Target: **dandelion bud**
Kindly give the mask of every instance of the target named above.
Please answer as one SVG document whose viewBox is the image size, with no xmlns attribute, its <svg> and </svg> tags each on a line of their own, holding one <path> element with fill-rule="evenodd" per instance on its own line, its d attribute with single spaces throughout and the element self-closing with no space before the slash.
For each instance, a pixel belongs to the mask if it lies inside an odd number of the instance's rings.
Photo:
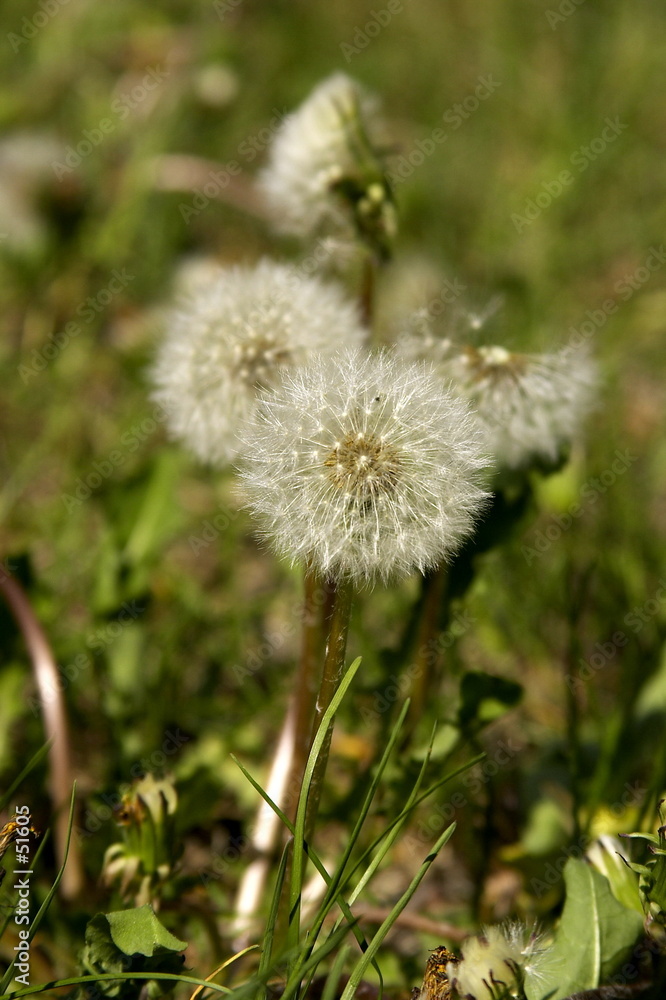
<svg viewBox="0 0 666 1000">
<path fill-rule="evenodd" d="M 336 73 L 322 82 L 298 109 L 285 119 L 272 144 L 268 164 L 260 176 L 259 183 L 278 228 L 283 232 L 303 237 L 316 235 L 358 236 L 381 256 L 386 256 L 396 226 L 394 206 L 378 147 L 378 129 L 375 102 L 355 81 L 342 73 Z"/>
<path fill-rule="evenodd" d="M 392 578 L 433 567 L 454 553 L 470 530 L 487 496 L 477 483 L 484 464 L 478 429 L 465 404 L 444 389 L 432 369 L 423 364 L 410 364 L 387 352 L 374 356 L 356 350 L 313 361 L 308 367 L 284 372 L 280 387 L 265 395 L 244 437 L 245 480 L 249 502 L 277 551 L 294 560 L 309 561 L 322 575 L 359 583 Z"/>
<path fill-rule="evenodd" d="M 258 389 L 272 385 L 283 368 L 306 363 L 315 352 L 328 352 L 362 343 L 365 337 L 355 308 L 337 284 L 299 274 L 295 268 L 265 260 L 254 267 L 219 268 L 200 276 L 188 286 L 188 294 L 168 317 L 165 335 L 151 376 L 156 387 L 153 398 L 165 408 L 170 435 L 184 443 L 200 460 L 220 465 L 232 459 L 238 450 L 238 428 L 255 408 Z"/>
</svg>

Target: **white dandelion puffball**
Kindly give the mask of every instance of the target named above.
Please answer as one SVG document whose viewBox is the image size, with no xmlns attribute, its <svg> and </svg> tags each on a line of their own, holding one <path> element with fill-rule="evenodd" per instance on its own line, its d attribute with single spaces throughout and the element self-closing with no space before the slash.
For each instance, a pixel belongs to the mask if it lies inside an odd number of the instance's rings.
<svg viewBox="0 0 666 1000">
<path fill-rule="evenodd" d="M 579 434 L 585 417 L 593 407 L 597 382 L 596 365 L 585 351 L 566 348 L 554 353 L 542 354 L 513 353 L 500 346 L 461 346 L 450 341 L 426 335 L 410 339 L 401 347 L 408 358 L 418 356 L 432 360 L 443 377 L 470 402 L 483 424 L 488 449 L 498 468 L 519 469 L 534 463 L 556 464 Z"/>
<path fill-rule="evenodd" d="M 485 928 L 481 936 L 469 938 L 464 942 L 460 961 L 447 964 L 447 975 L 458 996 L 467 1000 L 494 1000 L 498 995 L 509 997 L 523 997 L 525 985 L 538 985 L 543 978 L 544 960 L 548 953 L 543 946 L 543 937 L 519 922 L 511 922 L 507 924 Z"/>
<path fill-rule="evenodd" d="M 337 72 L 320 83 L 301 106 L 285 118 L 271 145 L 268 163 L 259 176 L 259 185 L 277 227 L 284 233 L 305 237 L 326 229 L 348 236 L 355 229 L 373 234 L 377 241 L 394 233 L 395 214 L 384 172 L 377 150 L 379 143 L 375 100 L 347 75 Z"/>
<path fill-rule="evenodd" d="M 183 442 L 200 460 L 222 466 L 238 453 L 238 430 L 255 408 L 258 390 L 274 384 L 282 368 L 306 364 L 315 352 L 329 353 L 343 346 L 358 346 L 367 337 L 354 306 L 336 283 L 300 274 L 297 268 L 265 260 L 252 267 L 219 267 L 195 282 L 167 319 L 165 333 L 152 372 L 155 399 L 165 410 L 168 429 L 172 437 Z"/>
<path fill-rule="evenodd" d="M 247 430 L 244 443 L 245 481 L 249 503 L 278 552 L 296 560 L 310 562 L 322 575 L 361 583 L 404 576 L 415 570 L 427 570 L 453 554 L 471 530 L 487 496 L 477 483 L 485 463 L 477 424 L 465 403 L 446 391 L 429 365 L 408 363 L 386 351 L 374 356 L 354 349 L 313 361 L 308 367 L 284 372 L 280 387 L 265 394 Z"/>
</svg>

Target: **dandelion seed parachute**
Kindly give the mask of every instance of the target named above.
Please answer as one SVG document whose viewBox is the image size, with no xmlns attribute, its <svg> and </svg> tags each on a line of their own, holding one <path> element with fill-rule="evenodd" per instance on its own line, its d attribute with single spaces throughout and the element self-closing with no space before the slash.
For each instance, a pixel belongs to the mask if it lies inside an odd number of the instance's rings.
<svg viewBox="0 0 666 1000">
<path fill-rule="evenodd" d="M 385 351 L 377 356 L 349 349 L 334 357 L 318 358 L 305 368 L 285 371 L 280 386 L 266 394 L 244 434 L 244 478 L 249 504 L 277 551 L 293 560 L 309 561 L 322 575 L 361 583 L 404 576 L 415 570 L 428 570 L 452 555 L 471 530 L 487 496 L 478 483 L 485 463 L 478 428 L 466 405 L 445 390 L 429 366 L 410 364 Z"/>
<path fill-rule="evenodd" d="M 306 363 L 314 353 L 330 353 L 344 345 L 357 346 L 367 337 L 354 306 L 336 283 L 298 274 L 298 269 L 265 259 L 253 267 L 220 268 L 200 276 L 167 319 L 165 335 L 152 370 L 153 398 L 164 408 L 170 436 L 182 442 L 202 461 L 222 466 L 237 454 L 239 428 L 255 408 L 258 390 L 274 383 L 283 368 Z"/>
</svg>

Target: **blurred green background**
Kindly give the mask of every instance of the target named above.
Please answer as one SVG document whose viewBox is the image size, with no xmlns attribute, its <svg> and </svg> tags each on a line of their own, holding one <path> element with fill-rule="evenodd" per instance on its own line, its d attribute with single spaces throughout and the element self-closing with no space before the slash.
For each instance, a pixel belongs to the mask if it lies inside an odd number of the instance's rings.
<svg viewBox="0 0 666 1000">
<path fill-rule="evenodd" d="M 666 784 L 666 545 L 666 438 L 664 434 L 666 293 L 664 188 L 666 8 L 656 0 L 553 2 L 419 0 L 323 3 L 277 0 L 114 2 L 5 0 L 0 79 L 1 438 L 0 559 L 24 584 L 62 667 L 82 806 L 83 845 L 91 897 L 106 905 L 97 880 L 104 849 L 117 835 L 103 800 L 131 781 L 142 758 L 155 770 L 168 731 L 187 737 L 166 763 L 178 780 L 186 868 L 193 876 L 248 820 L 257 799 L 227 757 L 233 749 L 261 776 L 290 686 L 298 639 L 289 626 L 300 597 L 300 576 L 262 551 L 238 505 L 233 477 L 200 467 L 167 438 L 150 401 L 147 373 L 159 328 L 159 310 L 173 294 L 177 270 L 200 257 L 250 262 L 266 252 L 295 259 L 300 247 L 275 238 L 259 215 L 243 210 L 273 118 L 298 104 L 325 75 L 342 68 L 381 97 L 395 170 L 439 128 L 446 135 L 396 189 L 401 224 L 396 256 L 380 283 L 380 309 L 413 273 L 434 271 L 467 284 L 471 302 L 504 296 L 496 336 L 540 349 L 565 343 L 584 322 L 604 377 L 600 404 L 565 470 L 534 485 L 537 502 L 504 544 L 480 559 L 474 584 L 457 610 L 467 623 L 447 649 L 447 676 L 423 723 L 423 740 L 434 718 L 450 719 L 462 670 L 483 670 L 524 685 L 523 702 L 478 737 L 491 754 L 499 739 L 512 738 L 521 751 L 492 783 L 484 782 L 458 820 L 472 833 L 453 845 L 421 907 L 434 917 L 459 916 L 474 904 L 487 919 L 511 910 L 547 857 L 571 837 L 571 725 L 577 726 L 582 799 L 590 816 L 621 802 L 627 785 L 656 793 Z M 388 682 L 383 648 L 394 644 L 417 582 L 364 596 L 356 615 L 351 651 L 365 656 L 354 700 L 341 714 L 328 814 L 343 825 L 347 800 L 373 749 L 378 726 L 365 717 Z M 42 743 L 43 730 L 23 641 L 2 605 L 2 669 L 0 673 L 0 788 Z M 627 636 L 577 690 L 579 718 L 572 721 L 563 675 L 574 673 L 620 630 Z M 243 171 L 214 195 L 193 201 L 209 175 L 234 161 Z M 42 829 L 51 819 L 41 770 L 26 793 Z M 215 887 L 217 907 L 228 906 L 242 860 Z M 566 528 L 566 508 L 578 501 L 583 513 Z M 479 82 L 490 79 L 493 93 L 474 101 Z M 622 473 L 610 473 L 618 451 L 628 456 Z"/>
</svg>

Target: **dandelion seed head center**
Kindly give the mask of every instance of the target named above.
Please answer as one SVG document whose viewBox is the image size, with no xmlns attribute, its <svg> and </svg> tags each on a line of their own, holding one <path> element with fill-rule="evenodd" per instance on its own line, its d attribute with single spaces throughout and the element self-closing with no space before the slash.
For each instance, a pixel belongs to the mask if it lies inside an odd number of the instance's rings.
<svg viewBox="0 0 666 1000">
<path fill-rule="evenodd" d="M 511 359 L 511 354 L 503 347 L 495 345 L 480 347 L 477 351 L 486 364 L 491 365 L 507 365 Z"/>
<path fill-rule="evenodd" d="M 502 383 L 518 382 L 525 369 L 525 360 L 524 356 L 510 352 L 498 345 L 467 347 L 461 359 L 467 369 L 469 378 L 474 385 L 484 382 L 492 386 Z"/>
<path fill-rule="evenodd" d="M 348 433 L 337 441 L 323 463 L 328 470 L 329 480 L 346 495 L 367 498 L 379 494 L 389 495 L 395 493 L 403 471 L 403 464 L 399 450 L 374 433 L 360 431 L 355 433 Z"/>
<path fill-rule="evenodd" d="M 270 333 L 259 334 L 253 331 L 245 342 L 236 345 L 234 350 L 235 360 L 234 369 L 237 376 L 249 386 L 256 388 L 266 388 L 272 383 L 276 368 L 293 363 L 294 359 L 291 351 L 283 344 L 278 343 L 274 335 Z"/>
</svg>

